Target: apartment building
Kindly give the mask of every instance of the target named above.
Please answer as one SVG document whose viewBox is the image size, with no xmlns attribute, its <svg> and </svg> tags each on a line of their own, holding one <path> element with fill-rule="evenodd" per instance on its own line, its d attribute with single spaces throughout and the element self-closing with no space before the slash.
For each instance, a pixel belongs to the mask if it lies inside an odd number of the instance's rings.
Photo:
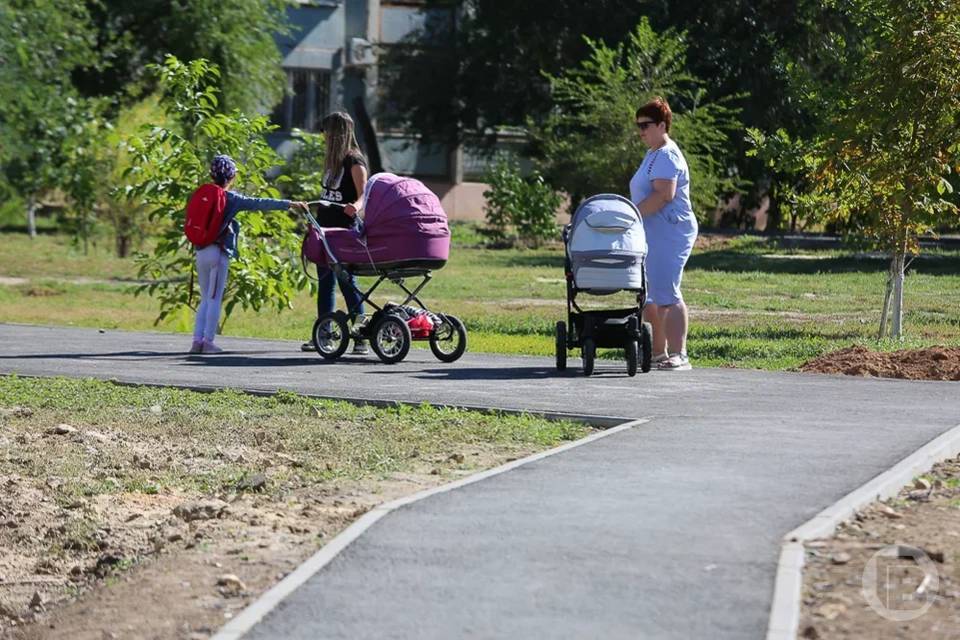
<svg viewBox="0 0 960 640">
<path fill-rule="evenodd" d="M 423 143 L 410 132 L 379 127 L 380 99 L 378 80 L 381 71 L 380 52 L 419 30 L 429 20 L 456 21 L 455 8 L 427 9 L 422 0 L 297 0 L 288 12 L 293 29 L 291 34 L 277 37 L 288 81 L 287 96 L 273 113 L 273 120 L 280 128 L 270 139 L 282 154 L 291 147 L 290 131 L 295 128 L 317 132 L 324 114 L 341 109 L 350 113 L 357 124 L 358 138 L 373 167 L 378 164 L 384 170 L 421 179 L 439 195 L 450 217 L 456 219 L 482 219 L 484 185 L 480 181 L 489 158 L 484 153 L 469 148 Z"/>
</svg>

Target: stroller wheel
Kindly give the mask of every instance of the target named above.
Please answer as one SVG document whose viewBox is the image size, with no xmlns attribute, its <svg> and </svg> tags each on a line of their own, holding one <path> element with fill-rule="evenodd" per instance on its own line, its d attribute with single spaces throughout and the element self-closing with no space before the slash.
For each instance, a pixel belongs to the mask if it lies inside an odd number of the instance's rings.
<svg viewBox="0 0 960 640">
<path fill-rule="evenodd" d="M 324 359 L 335 360 L 342 356 L 347 348 L 349 340 L 349 333 L 346 321 L 342 313 L 335 312 L 329 312 L 321 315 L 314 324 L 312 336 L 313 344 L 316 350 Z"/>
<path fill-rule="evenodd" d="M 582 349 L 583 372 L 585 376 L 591 376 L 594 370 L 594 365 L 596 348 L 594 339 L 590 337 L 583 338 Z"/>
<path fill-rule="evenodd" d="M 625 351 L 628 376 L 632 377 L 636 375 L 638 367 L 638 352 L 639 348 L 637 340 L 634 338 L 629 338 L 625 345 Z"/>
<path fill-rule="evenodd" d="M 395 315 L 382 315 L 373 327 L 371 345 L 375 353 L 384 363 L 393 364 L 402 361 L 408 353 L 412 342 L 412 336 L 409 328 L 404 320 Z"/>
<path fill-rule="evenodd" d="M 556 325 L 556 340 L 555 344 L 556 356 L 556 367 L 558 371 L 562 371 L 566 370 L 567 362 L 567 338 L 566 325 L 564 321 L 558 321 Z"/>
<path fill-rule="evenodd" d="M 465 326 L 456 316 L 440 314 L 442 322 L 431 332 L 429 342 L 431 351 L 438 360 L 449 363 L 455 361 L 461 357 L 467 348 L 467 336 Z"/>
<path fill-rule="evenodd" d="M 652 325 L 648 322 L 643 322 L 641 326 L 640 335 L 639 353 L 640 359 L 640 369 L 644 374 L 650 371 L 652 364 Z"/>
</svg>

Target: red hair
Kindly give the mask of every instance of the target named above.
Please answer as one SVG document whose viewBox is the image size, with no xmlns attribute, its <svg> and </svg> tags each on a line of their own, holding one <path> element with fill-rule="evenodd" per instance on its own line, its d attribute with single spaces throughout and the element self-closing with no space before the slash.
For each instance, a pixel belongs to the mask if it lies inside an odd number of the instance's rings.
<svg viewBox="0 0 960 640">
<path fill-rule="evenodd" d="M 667 102 L 661 97 L 657 96 L 647 103 L 637 109 L 635 118 L 642 116 L 649 118 L 658 124 L 662 122 L 666 124 L 666 132 L 670 131 L 672 120 L 672 112 Z"/>
</svg>

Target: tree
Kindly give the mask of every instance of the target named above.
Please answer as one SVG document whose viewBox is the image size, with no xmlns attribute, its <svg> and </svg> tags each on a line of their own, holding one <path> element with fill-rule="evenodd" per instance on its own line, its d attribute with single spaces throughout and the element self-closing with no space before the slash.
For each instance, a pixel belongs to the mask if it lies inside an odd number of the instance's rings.
<svg viewBox="0 0 960 640">
<path fill-rule="evenodd" d="M 525 126 L 529 119 L 542 124 L 552 109 L 551 88 L 547 78 L 572 67 L 591 54 L 588 41 L 612 47 L 626 39 L 644 17 L 657 32 L 685 32 L 689 54 L 686 71 L 702 80 L 703 102 L 715 102 L 732 96 L 729 106 L 739 109 L 744 125 L 770 131 L 782 128 L 792 137 L 810 138 L 816 130 L 818 109 L 791 90 L 798 75 L 813 87 L 843 77 L 844 67 L 837 65 L 832 52 L 857 30 L 840 10 L 819 0 L 732 0 L 704 4 L 701 0 L 643 0 L 638 2 L 559 0 L 427 0 L 427 11 L 449 11 L 449 19 L 436 18 L 400 44 L 389 47 L 381 70 L 393 122 L 410 126 L 427 139 L 453 144 L 482 132 L 492 141 L 499 126 Z M 795 180 L 797 176 L 779 174 L 767 164 L 743 155 L 748 145 L 736 137 L 724 168 L 751 183 L 749 203 L 756 204 L 778 182 Z M 770 228 L 780 225 L 775 217 Z"/>
<path fill-rule="evenodd" d="M 164 64 L 151 66 L 161 88 L 161 105 L 177 127 L 149 126 L 128 141 L 132 166 L 126 171 L 131 183 L 126 189 L 126 196 L 146 205 L 158 239 L 153 254 L 137 254 L 140 276 L 152 282 L 136 290 L 160 298 L 159 322 L 189 309 L 195 296 L 193 279 L 185 276 L 193 273 L 193 254 L 182 230 L 185 203 L 198 185 L 209 180 L 209 161 L 216 153 L 230 154 L 238 163 L 238 191 L 276 198 L 278 192 L 267 184 L 265 172 L 282 162 L 263 137 L 272 127 L 265 116 L 250 117 L 236 110 L 228 114 L 216 113 L 218 68 L 203 59 L 185 63 L 169 55 Z M 278 311 L 289 307 L 293 294 L 307 285 L 298 260 L 301 238 L 298 225 L 291 216 L 269 212 L 245 212 L 239 256 L 235 260 L 225 294 L 225 321 L 238 304 L 244 309 L 258 310 L 272 304 Z"/>
<path fill-rule="evenodd" d="M 100 178 L 97 219 L 111 229 L 117 256 L 123 258 L 128 257 L 134 249 L 140 247 L 143 240 L 150 235 L 151 228 L 145 205 L 124 196 L 126 187 L 131 185 L 128 169 L 131 165 L 131 157 L 126 141 L 139 133 L 146 124 L 168 128 L 176 124 L 166 122 L 167 116 L 159 105 L 159 97 L 154 93 L 144 99 L 121 109 L 114 121 L 114 125 L 102 136 L 102 151 L 106 158 L 108 169 Z"/>
<path fill-rule="evenodd" d="M 687 71 L 685 35 L 672 30 L 657 35 L 646 20 L 642 20 L 624 42 L 611 49 L 599 41 L 586 39 L 590 54 L 578 65 L 555 76 L 549 76 L 555 107 L 543 126 L 531 122 L 531 131 L 548 180 L 571 195 L 575 205 L 582 196 L 599 192 L 623 192 L 646 150 L 636 132 L 634 117 L 636 108 L 657 94 L 666 97 L 674 112 L 671 134 L 683 151 L 691 172 L 691 195 L 696 212 L 702 217 L 716 209 L 722 196 L 734 192 L 740 183 L 725 171 L 730 146 L 729 134 L 741 128 L 734 110 L 722 102 L 706 102 L 702 82 Z"/>
<path fill-rule="evenodd" d="M 95 60 L 93 33 L 85 6 L 79 2 L 64 3 L 53 0 L 0 0 L 0 162 L 5 179 L 26 200 L 28 228 L 31 236 L 35 235 L 35 213 L 43 193 L 66 184 L 68 159 L 63 155 L 71 149 L 70 138 L 75 141 L 90 116 L 90 109 L 73 88 L 70 74 Z"/>
<path fill-rule="evenodd" d="M 154 78 L 145 73 L 151 63 L 160 63 L 168 53 L 182 60 L 207 59 L 221 70 L 217 85 L 219 97 L 218 108 L 224 112 L 235 108 L 248 113 L 268 110 L 280 100 L 285 83 L 280 54 L 273 36 L 288 31 L 285 10 L 288 0 L 91 0 L 87 0 L 95 28 L 101 67 L 75 73 L 76 85 L 86 95 L 122 97 L 126 94 L 138 97 L 155 89 Z"/>
<path fill-rule="evenodd" d="M 583 35 L 612 43 L 622 40 L 644 13 L 640 3 L 625 7 L 619 0 L 593 0 L 586 11 L 580 0 L 529 0 L 525 2 L 508 2 L 501 0 L 428 0 L 425 7 L 435 15 L 423 30 L 413 33 L 403 42 L 390 47 L 381 68 L 393 122 L 412 127 L 428 141 L 458 142 L 470 133 L 507 125 L 525 125 L 529 116 L 538 119 L 547 113 L 551 105 L 550 84 L 541 72 L 556 73 L 582 59 L 589 51 Z"/>
<path fill-rule="evenodd" d="M 890 275 L 884 299 L 880 330 L 881 338 L 887 333 L 888 308 L 892 300 L 892 319 L 888 334 L 898 339 L 902 333 L 902 300 L 906 257 L 918 251 L 918 236 L 933 231 L 946 220 L 957 221 L 958 207 L 950 178 L 960 167 L 960 2 L 954 0 L 851 0 L 843 6 L 867 35 L 865 55 L 857 64 L 845 97 L 834 104 L 826 114 L 826 134 L 817 142 L 815 174 L 820 192 L 832 198 L 835 206 L 824 213 L 826 220 L 844 225 L 854 234 L 863 237 L 891 254 Z"/>
</svg>

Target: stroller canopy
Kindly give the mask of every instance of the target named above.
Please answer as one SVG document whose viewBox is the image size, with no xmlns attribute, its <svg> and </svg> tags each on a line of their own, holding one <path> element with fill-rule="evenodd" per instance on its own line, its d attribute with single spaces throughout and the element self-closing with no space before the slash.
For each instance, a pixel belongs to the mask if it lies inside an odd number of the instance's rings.
<svg viewBox="0 0 960 640">
<path fill-rule="evenodd" d="M 645 288 L 644 273 L 644 260 L 647 248 L 641 216 L 635 205 L 624 197 L 614 194 L 600 194 L 587 199 L 581 203 L 574 214 L 566 239 L 566 249 L 570 263 L 575 288 L 596 293 L 611 293 L 621 290 L 641 290 Z"/>
<path fill-rule="evenodd" d="M 364 190 L 363 231 L 359 233 L 353 229 L 324 229 L 328 245 L 338 261 L 350 265 L 374 268 L 398 267 L 419 265 L 425 267 L 440 268 L 449 256 L 450 234 L 446 215 L 436 195 L 418 180 L 387 173 L 379 173 L 370 177 Z M 331 262 L 323 248 L 316 230 L 310 229 L 304 243 L 303 254 L 309 261 L 324 264 Z"/>
<path fill-rule="evenodd" d="M 437 196 L 420 181 L 409 177 L 403 177 L 388 173 L 379 173 L 370 177 L 364 191 L 364 223 L 366 227 L 368 240 L 383 236 L 389 236 L 401 244 L 400 239 L 425 236 L 450 238 L 446 215 Z M 447 255 L 441 257 L 446 260 Z"/>
</svg>

